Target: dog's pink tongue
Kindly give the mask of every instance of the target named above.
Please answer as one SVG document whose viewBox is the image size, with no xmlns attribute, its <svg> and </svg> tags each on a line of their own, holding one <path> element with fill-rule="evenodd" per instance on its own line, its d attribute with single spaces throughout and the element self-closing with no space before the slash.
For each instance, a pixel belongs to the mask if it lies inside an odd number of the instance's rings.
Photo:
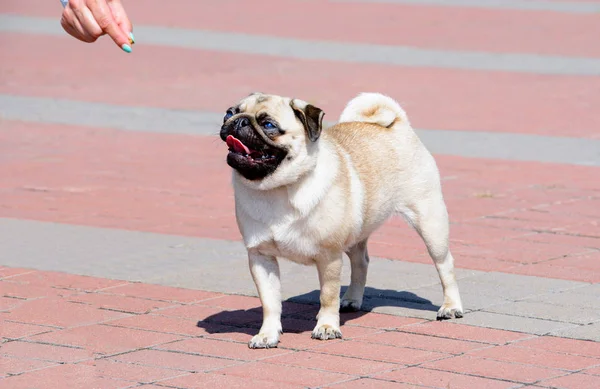
<svg viewBox="0 0 600 389">
<path fill-rule="evenodd" d="M 236 152 L 241 153 L 250 154 L 250 149 L 239 140 L 230 134 L 226 139 L 226 144 Z"/>
</svg>

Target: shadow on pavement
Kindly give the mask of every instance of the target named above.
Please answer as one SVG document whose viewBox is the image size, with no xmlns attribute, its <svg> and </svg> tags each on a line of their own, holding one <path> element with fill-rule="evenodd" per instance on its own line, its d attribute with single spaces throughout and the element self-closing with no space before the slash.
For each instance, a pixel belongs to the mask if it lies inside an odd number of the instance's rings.
<svg viewBox="0 0 600 389">
<path fill-rule="evenodd" d="M 378 307 L 392 307 L 435 312 L 440 308 L 430 301 L 407 291 L 388 290 L 366 287 L 362 310 L 358 312 L 340 313 L 340 321 L 341 325 L 361 317 Z M 262 320 L 262 307 L 257 307 L 245 310 L 226 310 L 210 316 L 198 322 L 196 327 L 203 328 L 209 333 L 232 333 L 255 334 L 260 327 Z M 315 318 L 319 308 L 319 290 L 314 290 L 304 294 L 290 298 L 283 302 L 282 324 L 285 332 L 300 333 L 312 331 L 316 323 Z M 345 291 L 346 287 L 342 287 L 342 296 Z"/>
</svg>

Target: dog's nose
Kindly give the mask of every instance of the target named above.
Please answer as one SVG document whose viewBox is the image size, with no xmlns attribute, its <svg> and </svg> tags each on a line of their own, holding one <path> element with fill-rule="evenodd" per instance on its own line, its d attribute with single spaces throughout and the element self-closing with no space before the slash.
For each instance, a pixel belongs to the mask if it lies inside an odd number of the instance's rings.
<svg viewBox="0 0 600 389">
<path fill-rule="evenodd" d="M 250 123 L 249 119 L 245 117 L 241 117 L 241 118 L 236 119 L 235 124 L 235 128 L 238 129 L 248 126 Z"/>
</svg>

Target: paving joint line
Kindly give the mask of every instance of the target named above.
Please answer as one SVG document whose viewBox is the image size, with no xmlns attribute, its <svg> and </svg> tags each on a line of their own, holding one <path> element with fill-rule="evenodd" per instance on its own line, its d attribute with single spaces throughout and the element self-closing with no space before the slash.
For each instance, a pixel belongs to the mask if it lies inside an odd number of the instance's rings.
<svg viewBox="0 0 600 389">
<path fill-rule="evenodd" d="M 170 385 L 165 385 L 158 383 L 154 385 L 161 387 L 161 388 L 178 389 L 190 389 L 185 387 L 181 387 Z M 129 389 L 131 388 L 127 388 L 125 389 Z M 188 375 L 190 375 L 189 373 Z"/>
<path fill-rule="evenodd" d="M 150 350 L 165 352 L 170 352 L 170 353 L 187 355 L 207 357 L 225 360 L 237 362 L 252 362 L 261 361 L 269 357 L 259 359 L 250 361 L 213 355 L 209 354 L 204 354 L 196 352 L 177 350 L 164 349 L 158 348 L 154 348 L 157 346 L 153 346 Z M 212 339 L 212 338 L 208 340 L 225 342 L 229 343 L 233 343 L 241 345 L 244 345 L 245 343 L 238 342 L 221 339 Z M 172 343 L 176 343 L 182 341 L 181 339 Z M 184 340 L 188 339 L 183 339 Z"/>
<path fill-rule="evenodd" d="M 300 367 L 304 369 L 315 371 L 323 373 L 335 373 L 344 375 L 352 377 L 365 378 L 360 375 L 348 373 L 342 373 L 330 370 L 323 369 L 315 367 L 305 366 Z M 281 354 L 279 355 L 274 355 L 259 361 L 265 363 L 276 366 L 299 367 L 289 363 L 279 363 L 269 362 L 270 359 L 274 359 L 282 356 Z M 287 354 L 282 354 L 286 356 L 289 355 L 297 354 L 301 352 L 306 352 L 310 353 L 310 350 L 296 350 Z M 258 353 L 262 349 L 257 349 Z M 367 360 L 366 358 L 361 360 Z"/>
<path fill-rule="evenodd" d="M 397 328 L 399 329 L 393 329 L 389 332 L 399 332 L 430 337 L 437 338 L 441 339 L 454 340 L 462 342 L 474 343 L 484 345 L 495 347 L 501 345 L 505 345 L 509 344 L 508 342 L 503 344 L 495 343 L 490 343 L 482 341 L 467 339 L 461 339 L 444 336 L 433 334 L 426 334 L 419 332 L 403 330 L 403 328 L 408 327 L 415 326 L 423 323 L 416 323 L 412 324 L 402 327 Z M 465 324 L 461 324 L 467 326 L 476 327 L 471 325 Z M 503 331 L 514 332 L 514 331 L 503 330 Z"/>
<path fill-rule="evenodd" d="M 600 251 L 600 248 L 592 246 L 587 246 L 575 246 L 584 249 L 589 250 L 587 251 L 578 252 L 574 254 L 563 254 L 556 257 L 552 257 L 548 259 L 555 259 L 567 257 L 570 255 L 582 255 L 586 253 L 591 250 Z M 533 240 L 521 239 L 527 236 L 535 236 L 540 234 L 536 233 L 534 234 L 528 234 L 521 237 L 518 237 L 512 240 L 517 240 L 545 245 L 555 244 L 554 243 L 546 241 Z M 576 245 L 562 244 L 557 244 L 560 246 L 574 246 Z M 506 238 L 501 240 L 507 240 Z M 600 239 L 599 242 L 600 244 Z"/>
<path fill-rule="evenodd" d="M 142 347 L 131 350 L 128 350 L 115 353 L 111 354 L 102 355 L 94 356 L 93 360 L 101 360 L 118 357 L 119 356 L 141 351 L 150 350 L 152 350 L 149 345 L 145 347 Z"/>
<path fill-rule="evenodd" d="M 0 281 L 8 280 L 13 277 L 16 277 L 33 273 L 38 272 L 38 270 L 33 270 L 23 273 L 15 274 L 8 276 L 4 277 L 0 277 Z"/>
<path fill-rule="evenodd" d="M 482 378 L 502 381 L 505 382 L 518 384 L 525 385 L 534 385 L 542 380 L 535 382 L 537 383 L 526 383 L 521 381 L 511 380 L 510 379 L 487 376 L 471 373 L 461 372 L 431 367 L 426 366 L 422 366 L 422 368 L 429 370 L 441 372 L 446 372 L 478 378 Z M 521 364 L 517 364 L 520 365 L 527 366 L 531 366 L 533 365 Z M 505 362 L 503 361 L 491 360 L 497 362 Z M 474 357 L 480 359 L 487 359 L 485 358 Z M 515 363 L 510 363 L 513 364 Z"/>
<path fill-rule="evenodd" d="M 566 231 L 549 230 L 539 229 L 533 229 L 529 230 L 539 234 L 542 233 L 557 235 L 569 236 L 578 237 L 583 237 L 587 238 L 598 239 L 600 242 L 600 236 L 589 235 L 577 233 L 573 233 Z M 508 219 L 511 220 L 521 220 L 520 219 L 515 219 Z M 593 249 L 598 250 L 598 247 Z"/>
<path fill-rule="evenodd" d="M 409 363 L 397 363 L 410 367 L 417 367 L 424 363 L 434 362 L 438 361 L 453 358 L 462 355 L 462 353 L 457 355 L 448 353 L 428 350 L 423 350 L 412 348 L 406 347 L 387 344 L 384 344 L 384 346 L 392 347 L 398 349 L 409 349 L 422 351 L 426 351 L 431 353 L 440 354 L 440 358 L 430 360 L 413 364 Z M 334 352 L 330 352 L 320 351 L 322 349 L 326 349 L 326 344 L 321 346 L 303 350 L 307 351 L 322 355 L 329 356 L 331 355 L 365 361 L 372 361 L 384 363 L 396 363 L 378 359 L 370 358 L 364 358 L 356 356 L 350 355 L 346 355 Z M 353 339 L 345 339 L 335 339 L 339 341 L 335 343 L 353 342 Z"/>
<path fill-rule="evenodd" d="M 350 383 L 356 381 L 358 381 L 365 378 L 371 378 L 373 377 L 358 375 L 354 375 L 349 377 L 351 377 L 352 378 L 332 382 L 325 385 L 318 386 L 314 387 L 305 387 L 302 389 L 321 389 L 326 388 L 345 383 Z M 417 385 L 418 387 L 422 387 L 423 386 Z M 332 371 L 326 371 L 329 373 Z"/>
<path fill-rule="evenodd" d="M 372 335 L 376 335 L 379 333 L 370 334 L 364 335 L 360 337 L 354 338 L 348 340 L 361 343 L 365 343 L 375 345 L 380 345 L 399 348 L 418 351 L 432 352 L 434 353 L 447 354 L 455 357 L 464 355 L 469 352 L 456 352 L 458 353 L 443 351 L 435 351 L 428 349 L 410 346 L 394 345 L 395 344 L 372 342 L 366 341 L 362 338 Z M 497 345 L 487 343 L 483 343 L 471 342 L 474 343 L 481 344 L 483 347 L 475 349 L 468 351 L 487 349 L 497 347 Z M 456 341 L 463 342 L 462 340 L 458 340 Z"/>
<path fill-rule="evenodd" d="M 187 370 L 174 367 L 168 367 L 153 365 L 142 363 L 126 361 L 120 361 L 115 359 L 110 362 L 119 363 L 135 366 L 150 367 L 155 367 L 153 368 L 159 367 L 163 369 L 172 370 L 177 372 L 188 373 L 197 373 L 202 371 Z M 132 352 L 145 351 L 145 350 L 141 349 L 143 350 L 138 350 Z M 124 354 L 119 354 L 122 355 L 126 355 Z M 108 359 L 106 358 L 101 358 L 104 359 Z M 170 379 L 172 378 L 168 378 L 166 379 Z"/>
<path fill-rule="evenodd" d="M 539 230 L 538 233 L 545 233 L 557 235 L 568 236 L 596 239 L 600 240 L 600 235 L 589 235 L 580 233 L 564 231 L 565 230 Z M 595 218 L 591 217 L 587 221 L 584 215 L 577 215 L 575 216 L 581 217 L 584 222 L 590 222 L 595 221 Z M 575 227 L 579 225 L 578 223 L 574 222 L 564 226 L 564 228 Z M 596 250 L 600 250 L 600 246 L 597 248 L 593 248 Z M 518 220 L 520 219 L 515 219 Z"/>
<path fill-rule="evenodd" d="M 25 298 L 17 296 L 6 295 L 2 295 L 1 297 L 6 298 L 18 300 L 22 301 L 26 301 L 30 299 L 26 298 Z"/>
<path fill-rule="evenodd" d="M 37 344 L 64 348 L 75 349 L 86 350 L 85 348 L 78 346 L 62 344 L 50 342 L 40 341 L 28 339 L 21 339 L 14 341 L 17 342 L 21 342 L 31 344 Z"/>
<path fill-rule="evenodd" d="M 201 302 L 208 301 L 221 298 L 225 296 L 215 296 L 204 299 L 194 300 L 195 301 L 186 302 L 156 298 L 154 298 L 124 294 L 112 293 L 104 291 L 114 287 L 109 287 L 105 289 L 98 291 L 89 292 L 85 291 L 84 293 L 89 294 L 97 294 L 105 296 L 122 297 L 137 299 L 145 301 L 162 302 L 166 303 L 170 303 L 183 306 L 189 305 L 193 305 L 197 304 Z M 174 306 L 168 307 L 162 307 L 156 309 L 164 309 L 169 308 Z M 116 287 L 120 286 L 115 286 Z"/>
<path fill-rule="evenodd" d="M 84 304 L 95 308 L 101 310 L 113 312 L 128 314 L 131 314 L 137 316 L 148 314 L 152 312 L 154 310 L 150 309 L 144 312 L 138 312 L 130 311 L 122 309 L 104 307 L 100 306 L 95 306 L 92 304 L 85 303 L 81 302 Z M 175 307 L 176 306 L 172 306 L 171 308 Z"/>
<path fill-rule="evenodd" d="M 54 331 L 50 329 L 48 329 L 48 330 L 37 333 L 29 334 L 18 337 L 3 337 L 2 341 L 0 341 L 0 344 L 8 343 L 16 341 L 26 341 L 28 337 L 42 335 L 53 333 Z"/>
<path fill-rule="evenodd" d="M 589 355 L 579 354 L 575 354 L 567 352 L 550 350 L 547 350 L 539 348 L 538 349 L 525 346 L 521 346 L 518 344 L 536 338 L 528 338 L 524 339 L 520 339 L 510 344 L 521 349 L 534 350 L 541 350 L 552 353 L 556 354 L 560 354 L 566 356 L 576 356 L 585 358 L 593 360 L 598 360 L 598 365 L 590 366 L 593 368 L 600 365 L 600 357 L 594 357 Z M 548 337 L 560 339 L 566 339 L 557 336 L 551 335 L 543 335 L 538 338 L 546 338 Z M 577 340 L 597 344 L 598 342 L 593 341 L 589 340 Z M 587 367 L 580 369 L 583 371 L 588 369 L 591 367 Z"/>
<path fill-rule="evenodd" d="M 25 374 L 56 367 L 62 365 L 67 365 L 70 363 L 55 361 L 43 360 L 28 358 L 19 358 L 11 356 L 4 356 L 6 357 L 14 359 L 25 360 L 33 360 L 47 362 L 54 363 L 54 365 L 50 365 L 37 368 L 18 373 L 12 373 L 8 372 L 5 374 L 7 374 L 6 378 L 20 376 Z M 2 378 L 4 377 L 0 377 L 0 381 Z"/>
<path fill-rule="evenodd" d="M 588 323 L 581 323 L 567 322 L 553 319 L 549 319 L 537 317 L 525 316 L 517 315 L 512 313 L 508 313 L 504 312 L 500 313 L 492 311 L 488 311 L 487 309 L 494 307 L 490 307 L 486 308 L 482 308 L 476 312 L 482 312 L 494 314 L 499 314 L 512 317 L 524 318 L 538 320 L 551 322 L 561 324 L 567 324 L 581 327 L 585 326 L 590 325 L 597 321 L 593 321 Z M 552 332 L 558 331 L 555 329 L 545 334 L 542 334 L 542 336 L 548 335 Z M 503 305 L 514 303 L 515 302 L 511 302 L 504 304 L 498 304 Z"/>
<path fill-rule="evenodd" d="M 575 328 L 575 326 L 582 327 L 590 324 L 581 325 L 581 324 L 565 322 L 556 321 L 538 318 L 533 318 L 513 315 L 506 313 L 500 313 L 496 312 L 486 311 L 486 308 L 480 308 L 466 312 L 469 313 L 474 313 L 479 312 L 486 313 L 494 315 L 503 316 L 507 316 L 532 319 L 542 321 L 547 321 L 555 323 L 563 324 L 568 325 L 561 329 L 567 329 L 572 326 Z M 531 335 L 531 333 L 523 331 L 517 330 L 511 330 L 499 329 L 496 327 L 492 327 L 487 324 L 473 325 L 471 326 L 475 327 L 505 331 Z M 538 335 L 543 336 L 549 336 L 553 333 L 560 330 L 560 329 L 554 329 L 544 333 Z"/>
<path fill-rule="evenodd" d="M 31 323 L 14 320 L 8 319 L 4 319 L 4 321 L 18 324 L 22 324 L 38 326 L 52 329 L 53 330 L 59 330 L 64 329 L 64 327 L 48 325 L 49 324 L 31 324 Z"/>
<path fill-rule="evenodd" d="M 526 211 L 537 212 L 547 214 L 550 212 L 539 209 L 541 208 L 547 208 L 553 205 L 569 204 L 577 202 L 583 200 L 588 200 L 589 196 L 581 198 L 582 197 L 574 197 L 567 200 L 558 200 L 550 202 L 546 202 L 528 206 L 515 208 L 495 213 L 488 215 L 473 218 L 473 219 L 490 218 L 500 218 L 504 215 L 517 212 Z M 508 191 L 513 193 L 523 188 L 513 188 Z M 524 219 L 515 218 L 515 220 L 522 220 Z M 529 188 L 529 186 L 525 186 L 525 188 Z"/>
<path fill-rule="evenodd" d="M 212 371 L 214 371 L 214 369 L 208 369 L 210 370 L 205 370 L 201 372 L 196 373 L 192 373 L 186 372 L 185 371 L 175 370 L 176 371 L 183 373 L 182 374 L 172 377 L 165 378 L 153 381 L 151 384 L 165 388 L 176 388 L 178 387 L 165 385 L 160 385 L 161 382 L 178 378 L 187 376 L 191 374 L 208 373 Z M 142 387 L 148 384 L 146 384 L 137 386 L 138 387 Z M 187 389 L 189 388 L 180 387 L 183 389 Z M 174 369 L 168 368 L 169 370 L 173 370 Z M 232 366 L 236 366 L 238 365 L 234 365 Z M 127 389 L 129 388 L 124 388 Z"/>
<path fill-rule="evenodd" d="M 550 258 L 545 260 L 541 260 L 536 262 L 532 262 L 529 264 L 534 265 L 544 263 L 548 263 L 557 259 L 573 257 L 577 257 L 598 252 L 600 249 L 592 248 L 588 248 L 589 249 L 588 251 L 580 252 L 572 254 L 566 254 L 562 256 Z M 578 281 L 588 284 L 592 285 L 596 283 L 594 282 L 582 281 Z M 579 287 L 583 287 L 588 285 L 583 285 Z"/>
</svg>

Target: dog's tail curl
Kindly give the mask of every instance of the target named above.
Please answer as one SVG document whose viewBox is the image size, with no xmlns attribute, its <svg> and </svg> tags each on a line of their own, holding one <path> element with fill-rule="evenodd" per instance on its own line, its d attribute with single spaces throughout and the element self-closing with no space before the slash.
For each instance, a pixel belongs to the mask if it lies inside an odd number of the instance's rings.
<svg viewBox="0 0 600 389">
<path fill-rule="evenodd" d="M 362 122 L 376 124 L 388 128 L 395 128 L 401 125 L 410 125 L 406 113 L 396 101 L 390 97 L 379 93 L 365 93 L 360 94 L 348 102 L 339 118 L 339 122 Z"/>
</svg>

